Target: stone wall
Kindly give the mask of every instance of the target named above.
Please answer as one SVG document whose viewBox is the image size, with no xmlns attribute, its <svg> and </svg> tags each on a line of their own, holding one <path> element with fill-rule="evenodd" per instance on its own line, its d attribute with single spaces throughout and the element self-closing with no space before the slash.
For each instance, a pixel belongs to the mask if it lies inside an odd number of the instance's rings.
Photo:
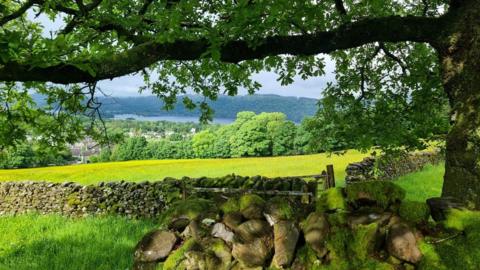
<svg viewBox="0 0 480 270">
<path fill-rule="evenodd" d="M 96 214 L 118 214 L 130 217 L 156 217 L 170 204 L 192 194 L 195 187 L 213 188 L 217 187 L 226 188 L 240 188 L 258 190 L 303 191 L 311 190 L 311 185 L 299 178 L 280 178 L 270 179 L 262 177 L 244 177 L 232 175 L 218 178 L 183 178 L 179 180 L 169 178 L 159 182 L 148 182 L 136 183 L 123 181 L 106 183 L 102 182 L 98 184 L 85 186 L 71 182 L 65 183 L 35 182 L 0 182 L 0 215 L 6 215 L 19 214 L 32 211 L 44 214 L 51 213 L 57 213 L 70 216 L 82 216 Z"/>
<path fill-rule="evenodd" d="M 349 164 L 346 169 L 346 182 L 350 183 L 369 180 L 390 180 L 406 174 L 422 170 L 425 165 L 432 164 L 438 164 L 444 160 L 443 153 L 435 151 L 436 152 L 421 152 L 405 154 L 393 156 L 368 157 L 359 162 Z"/>
</svg>

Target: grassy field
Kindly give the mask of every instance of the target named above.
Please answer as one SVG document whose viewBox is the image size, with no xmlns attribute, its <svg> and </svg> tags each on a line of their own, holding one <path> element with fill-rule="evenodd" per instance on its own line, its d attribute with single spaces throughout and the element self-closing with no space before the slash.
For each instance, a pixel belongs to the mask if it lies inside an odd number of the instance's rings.
<svg viewBox="0 0 480 270">
<path fill-rule="evenodd" d="M 441 195 L 442 185 L 443 184 L 444 166 L 442 165 L 432 166 L 430 165 L 425 167 L 422 171 L 406 175 L 399 178 L 394 182 L 406 190 L 406 199 L 416 201 L 420 201 L 425 202 L 426 199 L 433 197 L 437 197 Z"/>
<path fill-rule="evenodd" d="M 75 219 L 66 218 L 55 215 L 42 216 L 34 215 L 23 215 L 14 217 L 0 217 L 0 270 L 50 270 L 69 269 L 78 270 L 82 269 L 89 270 L 93 269 L 102 270 L 117 270 L 130 269 L 133 263 L 133 249 L 141 237 L 156 226 L 155 222 L 147 220 L 138 221 L 117 217 L 102 217 Z"/>
<path fill-rule="evenodd" d="M 51 269 L 55 270 L 66 269 L 129 269 L 132 264 L 132 255 L 134 246 L 146 232 L 156 227 L 155 221 L 149 220 L 130 220 L 119 217 L 93 217 L 77 219 L 73 219 L 52 215 L 45 216 L 31 215 L 23 215 L 14 217 L 0 217 L 0 270 L 14 269 L 23 270 Z M 407 190 L 407 199 L 419 201 L 425 201 L 426 198 L 440 195 L 444 166 L 428 166 L 422 171 L 399 178 L 395 182 Z"/>
<path fill-rule="evenodd" d="M 362 160 L 368 154 L 355 151 L 350 151 L 343 155 L 332 155 L 322 154 L 297 156 L 253 158 L 219 159 L 166 160 L 153 160 L 118 162 L 53 167 L 26 169 L 0 170 L 0 181 L 19 181 L 26 180 L 59 182 L 72 181 L 84 184 L 90 184 L 105 181 L 125 180 L 130 181 L 161 180 L 166 177 L 180 178 L 184 176 L 197 177 L 205 176 L 216 177 L 234 173 L 238 175 L 249 176 L 260 175 L 269 177 L 306 175 L 319 174 L 329 164 L 334 164 L 335 175 L 340 185 L 344 180 L 346 166 L 350 163 Z"/>
</svg>

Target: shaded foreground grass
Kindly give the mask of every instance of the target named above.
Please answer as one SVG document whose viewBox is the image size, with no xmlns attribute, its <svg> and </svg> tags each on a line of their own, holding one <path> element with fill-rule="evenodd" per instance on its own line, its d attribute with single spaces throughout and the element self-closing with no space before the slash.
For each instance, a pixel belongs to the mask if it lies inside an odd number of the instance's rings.
<svg viewBox="0 0 480 270">
<path fill-rule="evenodd" d="M 103 270 L 120 269 L 130 269 L 133 263 L 133 249 L 141 237 L 156 226 L 155 222 L 147 220 L 129 220 L 119 217 L 94 217 L 74 219 L 53 215 L 43 216 L 30 214 L 13 217 L 0 217 L 0 269 L 30 270 L 45 269 L 55 270 L 60 269 L 99 269 Z"/>
<path fill-rule="evenodd" d="M 349 163 L 359 161 L 369 154 L 356 151 L 350 151 L 343 155 L 331 155 L 323 154 L 296 156 L 253 158 L 218 159 L 165 160 L 153 160 L 118 162 L 38 168 L 28 169 L 0 170 L 0 181 L 20 181 L 25 180 L 61 182 L 72 181 L 84 184 L 91 184 L 103 181 L 115 181 L 119 180 L 136 181 L 155 181 L 170 177 L 180 178 L 184 176 L 195 177 L 205 176 L 210 177 L 218 177 L 233 173 L 238 175 L 247 176 L 260 175 L 270 177 L 307 175 L 318 174 L 329 164 L 334 164 L 335 175 L 340 185 L 345 177 L 345 168 Z"/>
</svg>

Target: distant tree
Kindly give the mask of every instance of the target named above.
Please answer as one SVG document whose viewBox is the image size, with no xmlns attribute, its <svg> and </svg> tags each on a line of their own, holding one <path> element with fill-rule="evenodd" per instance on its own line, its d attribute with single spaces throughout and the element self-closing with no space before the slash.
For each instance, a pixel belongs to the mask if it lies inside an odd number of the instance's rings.
<svg viewBox="0 0 480 270">
<path fill-rule="evenodd" d="M 267 128 L 268 118 L 266 115 L 262 115 L 257 116 L 253 113 L 246 113 L 244 114 L 239 114 L 240 117 L 235 121 L 234 126 L 238 127 L 238 129 L 232 137 L 230 138 L 231 152 L 232 157 L 253 156 L 267 156 L 271 155 L 271 141 L 268 136 Z"/>
<path fill-rule="evenodd" d="M 27 144 L 21 144 L 15 148 L 11 148 L 7 150 L 2 151 L 4 155 L 1 155 L 2 159 L 0 162 L 0 166 L 4 168 L 26 168 L 35 166 L 36 162 L 36 156 L 34 151 L 31 145 Z"/>
<path fill-rule="evenodd" d="M 234 135 L 236 131 L 234 124 L 229 124 L 231 125 L 225 125 L 215 131 L 216 139 L 214 143 L 214 152 L 216 157 L 225 158 L 231 157 L 231 139 Z"/>
<path fill-rule="evenodd" d="M 147 152 L 149 157 L 153 159 L 165 159 L 172 158 L 175 154 L 175 150 L 173 147 L 171 142 L 167 140 L 157 140 L 159 141 L 150 142 L 147 147 Z"/>
<path fill-rule="evenodd" d="M 294 151 L 294 144 L 296 132 L 297 128 L 293 122 L 284 120 L 282 121 L 272 121 L 267 124 L 267 131 L 270 138 L 272 147 L 271 152 L 273 156 L 277 156 L 288 155 L 292 154 Z"/>
<path fill-rule="evenodd" d="M 300 125 L 296 128 L 296 132 L 294 142 L 294 150 L 296 154 L 306 154 L 314 152 L 311 146 L 312 142 L 316 145 L 321 145 L 316 143 L 316 141 L 318 138 L 318 134 L 314 137 L 311 132 L 307 125 L 311 121 L 309 118 L 305 118 Z"/>
<path fill-rule="evenodd" d="M 198 133 L 193 136 L 192 141 L 192 147 L 196 157 L 203 158 L 211 158 L 216 156 L 215 149 L 215 142 L 217 138 L 215 134 L 209 130 L 205 130 Z"/>
<path fill-rule="evenodd" d="M 120 161 L 133 160 L 138 160 L 148 158 L 146 148 L 147 144 L 147 140 L 143 137 L 133 137 L 127 139 L 124 143 L 120 144 L 116 150 L 115 158 Z"/>
</svg>

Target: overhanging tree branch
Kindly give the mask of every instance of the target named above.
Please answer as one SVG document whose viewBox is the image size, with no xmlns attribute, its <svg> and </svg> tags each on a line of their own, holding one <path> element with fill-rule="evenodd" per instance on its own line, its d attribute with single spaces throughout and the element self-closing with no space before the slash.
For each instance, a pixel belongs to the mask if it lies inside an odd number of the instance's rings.
<svg viewBox="0 0 480 270">
<path fill-rule="evenodd" d="M 322 53 L 330 53 L 337 50 L 352 48 L 375 42 L 400 42 L 404 41 L 425 42 L 432 42 L 436 35 L 436 27 L 440 19 L 436 18 L 391 16 L 381 18 L 367 19 L 343 25 L 330 31 L 299 35 L 287 36 L 275 36 L 267 37 L 259 41 L 257 47 L 251 47 L 247 42 L 238 40 L 226 42 L 220 48 L 220 60 L 224 62 L 235 63 L 247 60 L 260 59 L 268 56 L 285 54 L 296 55 L 314 55 Z M 198 40 L 179 40 L 169 43 L 160 43 L 153 41 L 149 41 L 122 52 L 90 62 L 80 62 L 78 66 L 88 65 L 94 73 L 80 69 L 73 63 L 63 63 L 48 67 L 36 67 L 15 62 L 8 62 L 0 67 L 0 81 L 38 81 L 59 83 L 63 84 L 85 82 L 93 82 L 104 79 L 109 79 L 137 72 L 157 62 L 164 60 L 196 60 L 204 56 L 210 46 L 208 39 Z"/>
<path fill-rule="evenodd" d="M 335 0 L 335 7 L 338 12 L 342 15 L 346 15 L 347 13 L 347 12 L 344 5 L 343 0 Z"/>
<path fill-rule="evenodd" d="M 30 8 L 35 4 L 38 2 L 35 0 L 30 0 L 26 2 L 18 9 L 18 10 L 10 14 L 0 18 L 0 26 L 2 26 L 8 22 L 17 18 L 21 16 Z"/>
</svg>

